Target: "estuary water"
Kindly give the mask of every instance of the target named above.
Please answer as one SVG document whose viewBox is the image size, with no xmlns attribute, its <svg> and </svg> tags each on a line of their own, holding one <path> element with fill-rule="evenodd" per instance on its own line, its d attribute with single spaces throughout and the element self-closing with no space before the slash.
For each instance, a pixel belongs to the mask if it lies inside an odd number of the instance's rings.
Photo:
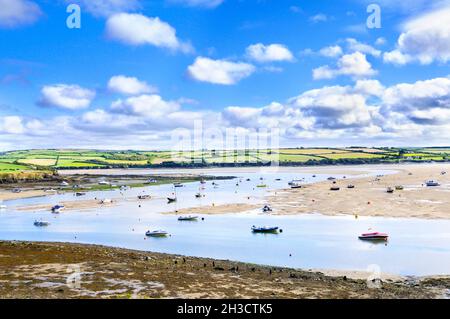
<svg viewBox="0 0 450 319">
<path fill-rule="evenodd" d="M 365 270 L 375 264 L 382 272 L 404 275 L 427 275 L 450 274 L 450 220 L 433 220 L 396 218 L 360 217 L 356 219 L 352 216 L 326 216 L 315 214 L 308 214 L 293 216 L 276 216 L 263 213 L 260 208 L 243 213 L 215 215 L 199 215 L 199 221 L 181 223 L 174 214 L 160 214 L 164 212 L 173 212 L 179 209 L 215 204 L 248 203 L 263 205 L 266 194 L 286 187 L 289 180 L 296 179 L 309 183 L 326 180 L 330 174 L 320 174 L 321 169 L 317 168 L 317 174 L 310 173 L 242 171 L 238 170 L 233 174 L 225 174 L 208 170 L 209 175 L 233 175 L 237 178 L 226 180 L 209 181 L 203 185 L 197 182 L 184 184 L 184 187 L 176 188 L 171 185 L 151 186 L 126 190 L 96 191 L 79 198 L 70 193 L 7 201 L 2 203 L 8 207 L 0 211 L 0 240 L 58 241 L 95 244 L 192 256 L 226 259 L 261 264 L 309 269 Z M 57 204 L 63 201 L 95 199 L 121 199 L 116 205 L 68 211 L 57 214 L 44 210 L 23 211 L 18 208 L 29 205 Z M 389 232 L 390 238 L 387 243 L 372 243 L 359 240 L 357 235 L 369 231 Z M 283 231 L 278 234 L 253 234 L 250 229 L 252 225 L 267 225 L 280 227 Z M 147 238 L 144 233 L 149 230 L 164 229 L 171 234 L 166 238 Z M 50 222 L 49 227 L 34 227 L 33 222 L 42 219 Z M 168 205 L 166 198 L 175 194 L 179 200 L 175 203 Z M 153 199 L 137 201 L 136 196 L 150 194 Z M 394 173 L 390 171 L 375 170 L 368 173 L 374 175 Z M 206 197 L 194 198 L 197 192 L 203 193 Z M 337 178 L 344 178 L 343 175 L 333 174 Z"/>
</svg>

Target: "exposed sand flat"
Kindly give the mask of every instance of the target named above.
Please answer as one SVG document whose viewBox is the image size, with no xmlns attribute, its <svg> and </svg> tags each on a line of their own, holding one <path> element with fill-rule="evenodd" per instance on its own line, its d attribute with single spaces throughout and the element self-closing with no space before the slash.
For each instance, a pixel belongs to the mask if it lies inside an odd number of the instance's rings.
<svg viewBox="0 0 450 319">
<path fill-rule="evenodd" d="M 51 193 L 46 192 L 43 190 L 26 190 L 19 193 L 13 193 L 10 191 L 1 191 L 0 189 L 0 201 L 7 200 L 11 200 L 27 198 L 45 196 L 51 194 Z"/>
<path fill-rule="evenodd" d="M 113 199 L 111 203 L 102 203 L 101 200 L 87 200 L 67 201 L 63 201 L 58 204 L 65 206 L 65 211 L 80 210 L 99 208 L 105 206 L 111 206 L 116 205 L 118 201 L 122 201 L 122 199 Z M 41 205 L 32 205 L 20 206 L 16 208 L 19 211 L 29 212 L 34 211 L 42 211 L 46 210 L 47 211 L 51 209 L 53 205 L 47 204 L 43 204 Z"/>
<path fill-rule="evenodd" d="M 448 174 L 442 175 L 441 172 L 449 168 L 449 165 L 392 165 L 385 168 L 395 169 L 398 173 L 384 176 L 379 178 L 369 177 L 338 180 L 336 185 L 340 187 L 340 191 L 330 191 L 332 183 L 329 181 L 308 185 L 300 189 L 291 189 L 275 192 L 267 198 L 274 210 L 274 214 L 286 215 L 308 213 L 318 213 L 327 215 L 346 214 L 365 216 L 439 218 L 450 219 L 450 169 Z M 430 179 L 438 180 L 441 186 L 437 187 L 425 187 L 425 181 Z M 393 187 L 397 185 L 403 185 L 405 190 L 396 190 L 391 194 L 386 192 L 387 187 Z M 347 189 L 348 184 L 356 185 L 354 189 Z"/>
<path fill-rule="evenodd" d="M 209 215 L 216 214 L 221 214 L 240 213 L 252 210 L 260 207 L 260 205 L 252 204 L 245 204 L 242 203 L 238 204 L 229 204 L 223 205 L 205 206 L 182 209 L 175 211 L 163 213 L 166 214 L 175 214 L 179 215 L 190 214 L 205 214 Z"/>
</svg>

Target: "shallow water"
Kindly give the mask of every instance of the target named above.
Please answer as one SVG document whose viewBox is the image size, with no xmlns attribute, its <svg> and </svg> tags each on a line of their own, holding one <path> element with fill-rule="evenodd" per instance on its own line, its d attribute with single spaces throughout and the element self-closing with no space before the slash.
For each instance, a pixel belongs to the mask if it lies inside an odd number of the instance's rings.
<svg viewBox="0 0 450 319">
<path fill-rule="evenodd" d="M 171 185 L 152 186 L 124 191 L 93 192 L 79 198 L 66 194 L 4 202 L 9 208 L 0 212 L 0 239 L 11 240 L 60 241 L 100 244 L 128 248 L 195 256 L 234 260 L 279 266 L 305 268 L 366 270 L 369 265 L 377 264 L 382 272 L 406 275 L 450 274 L 450 220 L 434 220 L 360 217 L 356 219 L 352 216 L 324 216 L 320 215 L 278 216 L 263 214 L 260 210 L 239 214 L 217 215 L 199 215 L 206 219 L 195 222 L 178 222 L 176 215 L 165 215 L 160 213 L 188 207 L 213 204 L 263 202 L 263 197 L 266 192 L 286 187 L 288 180 L 305 178 L 305 182 L 325 180 L 329 175 L 322 175 L 282 173 L 239 173 L 237 179 L 217 182 L 220 186 L 215 189 L 209 180 L 205 186 L 205 198 L 197 199 L 193 195 L 199 191 L 199 183 L 188 183 L 184 188 L 176 188 L 178 203 L 168 205 L 165 198 L 175 191 Z M 144 201 L 126 201 L 110 207 L 105 206 L 94 210 L 71 211 L 55 215 L 47 211 L 23 212 L 15 209 L 22 205 L 56 204 L 61 201 L 78 199 L 134 197 L 143 193 L 152 195 L 155 199 Z M 389 233 L 391 237 L 388 243 L 375 244 L 358 240 L 357 235 L 370 229 Z M 250 230 L 251 225 L 277 225 L 284 231 L 279 234 L 253 234 Z M 165 238 L 146 238 L 144 234 L 147 229 L 166 229 L 172 236 Z M 40 228 L 33 226 L 33 221 L 41 218 L 51 222 L 51 226 Z M 268 188 L 256 188 L 261 182 L 260 177 L 264 178 L 263 183 L 267 184 Z M 373 175 L 391 173 L 378 171 Z M 274 179 L 281 178 L 281 182 Z"/>
</svg>

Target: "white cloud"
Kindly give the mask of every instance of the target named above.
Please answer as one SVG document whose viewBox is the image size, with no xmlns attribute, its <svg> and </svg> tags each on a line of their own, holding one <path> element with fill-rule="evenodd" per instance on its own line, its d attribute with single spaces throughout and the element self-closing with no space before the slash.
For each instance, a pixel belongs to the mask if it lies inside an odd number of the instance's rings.
<svg viewBox="0 0 450 319">
<path fill-rule="evenodd" d="M 333 86 L 307 91 L 291 100 L 292 105 L 299 108 L 304 114 L 314 118 L 315 128 L 339 128 L 352 126 L 365 126 L 371 122 L 371 109 L 366 103 L 366 97 L 361 94 L 353 93 L 351 87 Z"/>
<path fill-rule="evenodd" d="M 342 48 L 338 45 L 333 45 L 335 46 L 330 46 L 322 48 L 319 52 L 320 55 L 327 57 L 332 57 L 332 58 L 340 56 L 344 53 L 343 52 Z"/>
<path fill-rule="evenodd" d="M 258 62 L 264 62 L 287 61 L 291 61 L 294 59 L 293 55 L 287 47 L 281 44 L 275 44 L 265 45 L 261 43 L 257 43 L 247 47 L 246 52 L 247 56 L 252 59 Z"/>
<path fill-rule="evenodd" d="M 176 3 L 192 7 L 212 8 L 214 8 L 218 6 L 224 2 L 224 0 L 169 0 L 169 2 Z"/>
<path fill-rule="evenodd" d="M 369 54 L 375 57 L 379 57 L 381 55 L 381 51 L 376 49 L 373 47 L 367 44 L 360 42 L 353 38 L 347 38 L 346 40 L 349 52 L 360 52 L 365 54 Z"/>
<path fill-rule="evenodd" d="M 87 108 L 96 95 L 95 91 L 83 88 L 77 85 L 56 84 L 54 85 L 48 85 L 43 87 L 41 91 L 41 98 L 39 104 L 43 106 L 53 106 L 64 109 L 73 110 Z"/>
<path fill-rule="evenodd" d="M 22 122 L 22 118 L 18 116 L 7 116 L 3 117 L 0 117 L 0 132 L 4 134 L 20 134 L 24 132 L 24 127 Z"/>
<path fill-rule="evenodd" d="M 413 59 L 410 55 L 402 53 L 402 52 L 396 49 L 396 50 L 391 51 L 389 52 L 385 52 L 383 55 L 383 60 L 385 63 L 389 63 L 397 65 L 404 65 L 412 61 Z"/>
<path fill-rule="evenodd" d="M 383 95 L 385 88 L 378 80 L 358 80 L 355 85 L 354 90 L 356 92 L 369 96 L 375 96 L 380 97 Z"/>
<path fill-rule="evenodd" d="M 380 37 L 376 39 L 375 44 L 380 46 L 386 44 L 387 40 L 383 37 Z"/>
<path fill-rule="evenodd" d="M 232 125 L 236 126 L 247 127 L 252 127 L 252 123 L 257 123 L 256 119 L 258 118 L 261 113 L 261 110 L 257 108 L 231 106 L 224 109 L 223 114 L 225 120 L 229 121 Z"/>
<path fill-rule="evenodd" d="M 310 17 L 309 20 L 314 23 L 322 22 L 326 22 L 328 19 L 327 15 L 320 13 Z"/>
<path fill-rule="evenodd" d="M 111 77 L 108 83 L 108 89 L 113 92 L 130 95 L 136 95 L 144 93 L 156 93 L 157 89 L 143 81 L 138 80 L 136 77 L 129 77 L 121 75 L 118 75 Z"/>
<path fill-rule="evenodd" d="M 66 0 L 67 3 L 75 3 L 80 5 L 82 9 L 87 11 L 95 16 L 100 16 L 107 17 L 113 14 L 124 12 L 133 11 L 140 8 L 139 0 Z"/>
<path fill-rule="evenodd" d="M 167 48 L 175 51 L 178 50 L 184 52 L 191 52 L 192 48 L 189 44 L 181 42 L 176 35 L 176 30 L 169 24 L 161 20 L 157 17 L 153 18 L 138 14 L 119 13 L 109 17 L 106 23 L 106 32 L 108 37 L 114 40 L 116 40 L 125 44 L 137 46 L 142 45 L 153 45 L 157 47 Z"/>
<path fill-rule="evenodd" d="M 450 24 L 446 22 L 450 20 L 450 7 L 447 1 L 447 6 L 437 8 L 432 11 L 416 17 L 406 22 L 403 26 L 403 30 L 397 41 L 397 49 L 392 52 L 385 60 L 387 62 L 393 62 L 399 64 L 404 64 L 413 61 L 418 61 L 423 64 L 428 64 L 434 61 L 442 62 L 446 62 L 450 61 Z M 406 56 L 410 58 L 405 59 Z"/>
<path fill-rule="evenodd" d="M 199 81 L 225 85 L 232 85 L 249 76 L 255 71 L 255 67 L 253 65 L 241 62 L 234 62 L 223 60 L 214 60 L 204 57 L 197 57 L 194 63 L 188 67 L 188 74 L 194 79 Z"/>
<path fill-rule="evenodd" d="M 32 1 L 26 0 L 0 0 L 0 28 L 11 28 L 23 25 L 29 25 L 35 23 L 42 14 L 40 7 L 36 3 Z"/>
<path fill-rule="evenodd" d="M 111 105 L 111 109 L 116 112 L 125 114 L 130 115 L 135 115 L 142 116 L 150 118 L 157 118 L 179 110 L 180 106 L 177 102 L 171 101 L 167 101 L 163 100 L 161 96 L 154 94 L 152 95 L 143 95 L 135 97 L 131 97 L 125 100 L 120 99 L 116 101 Z"/>
<path fill-rule="evenodd" d="M 350 76 L 354 78 L 368 77 L 377 73 L 372 68 L 371 64 L 366 60 L 366 55 L 359 52 L 354 53 L 345 55 L 340 58 L 337 63 L 337 68 L 332 68 L 327 65 L 317 68 L 313 70 L 313 77 L 315 80 L 324 79 L 330 79 L 342 75 Z"/>
<path fill-rule="evenodd" d="M 424 109 L 436 107 L 450 108 L 450 78 L 435 78 L 430 80 L 420 81 L 411 84 L 409 83 L 403 83 L 392 86 L 385 90 L 383 98 L 384 103 L 390 107 L 394 107 L 398 110 L 413 109 L 417 108 Z"/>
</svg>

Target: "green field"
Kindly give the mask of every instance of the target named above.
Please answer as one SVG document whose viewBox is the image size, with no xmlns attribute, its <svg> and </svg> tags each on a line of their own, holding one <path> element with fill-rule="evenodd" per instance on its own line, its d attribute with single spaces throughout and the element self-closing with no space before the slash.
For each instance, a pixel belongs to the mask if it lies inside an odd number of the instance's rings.
<svg viewBox="0 0 450 319">
<path fill-rule="evenodd" d="M 447 161 L 450 157 L 450 148 L 377 148 L 351 147 L 349 148 L 291 148 L 255 150 L 219 150 L 175 152 L 165 151 L 142 151 L 78 150 L 55 149 L 39 150 L 25 150 L 0 153 L 0 173 L 14 173 L 28 171 L 53 171 L 59 169 L 94 168 L 119 168 L 170 167 L 186 167 L 214 165 L 263 165 L 277 162 L 281 165 L 352 164 L 411 161 L 409 162 L 434 161 Z"/>
</svg>

